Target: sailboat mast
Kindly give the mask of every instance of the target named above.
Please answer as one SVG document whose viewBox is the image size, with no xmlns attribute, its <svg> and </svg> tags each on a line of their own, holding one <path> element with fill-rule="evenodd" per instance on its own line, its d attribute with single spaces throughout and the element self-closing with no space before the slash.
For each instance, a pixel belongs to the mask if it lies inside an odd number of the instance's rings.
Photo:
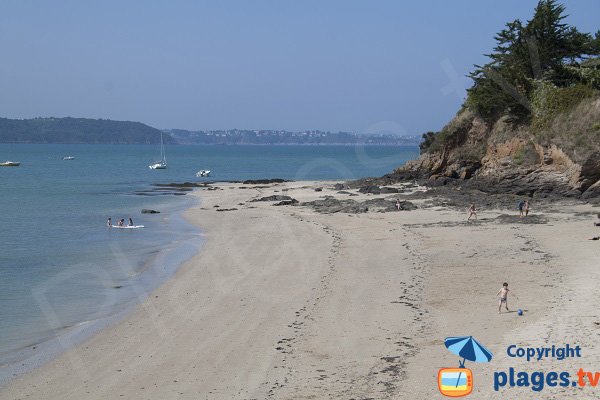
<svg viewBox="0 0 600 400">
<path fill-rule="evenodd" d="M 161 131 L 161 158 L 163 162 L 166 162 L 166 155 L 164 149 L 163 137 L 163 133 Z"/>
</svg>

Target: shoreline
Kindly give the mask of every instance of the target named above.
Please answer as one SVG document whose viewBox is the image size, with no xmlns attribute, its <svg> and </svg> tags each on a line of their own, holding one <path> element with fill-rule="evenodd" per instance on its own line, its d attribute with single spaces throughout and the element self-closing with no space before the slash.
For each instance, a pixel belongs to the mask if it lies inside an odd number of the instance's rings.
<svg viewBox="0 0 600 400">
<path fill-rule="evenodd" d="M 466 216 L 451 206 L 433 205 L 426 197 L 410 200 L 419 207 L 414 211 L 379 212 L 375 201 L 368 211 L 321 214 L 308 205 L 274 207 L 272 201 L 252 201 L 263 197 L 288 195 L 301 202 L 312 202 L 327 194 L 341 201 L 356 199 L 363 201 L 401 197 L 405 194 L 339 194 L 330 181 L 298 181 L 256 186 L 237 183 L 214 184 L 217 189 L 194 191 L 203 202 L 185 211 L 184 218 L 202 226 L 206 241 L 201 251 L 186 262 L 127 317 L 90 338 L 44 366 L 14 380 L 0 390 L 0 396 L 59 399 L 106 398 L 118 394 L 126 397 L 212 399 L 362 397 L 431 399 L 438 392 L 435 383 L 437 369 L 458 363 L 442 344 L 445 336 L 473 335 L 493 351 L 498 360 L 492 365 L 471 365 L 479 382 L 474 392 L 487 398 L 501 398 L 488 383 L 494 370 L 521 363 L 501 357 L 506 343 L 535 344 L 540 336 L 559 344 L 579 330 L 589 332 L 588 337 L 580 339 L 590 362 L 600 358 L 600 350 L 593 349 L 593 321 L 599 313 L 579 308 L 574 300 L 589 301 L 594 292 L 592 279 L 600 274 L 594 267 L 598 260 L 596 243 L 585 240 L 591 206 L 573 203 L 560 212 L 550 208 L 535 210 L 530 224 L 501 217 L 508 211 L 489 208 L 473 223 L 465 223 Z M 527 310 L 522 318 L 513 313 L 497 314 L 496 290 L 506 280 L 520 298 L 509 305 Z M 535 392 L 519 392 L 520 398 L 534 398 Z"/>
<path fill-rule="evenodd" d="M 125 282 L 117 281 L 109 276 L 109 280 L 119 288 L 124 287 L 134 293 L 122 298 L 111 294 L 116 288 L 106 287 L 105 298 L 116 301 L 110 310 L 99 309 L 82 320 L 70 325 L 48 330 L 48 336 L 7 353 L 3 354 L 4 360 L 0 367 L 0 389 L 22 375 L 30 373 L 50 362 L 70 350 L 80 345 L 95 335 L 123 320 L 158 287 L 170 278 L 185 261 L 189 259 L 201 249 L 202 243 L 192 244 L 202 231 L 195 225 L 186 220 L 183 215 L 188 209 L 198 205 L 198 201 L 195 199 L 184 204 L 171 204 L 162 209 L 163 215 L 174 221 L 175 229 L 190 229 L 190 234 L 186 239 L 179 238 L 175 241 L 165 242 L 159 251 L 151 251 L 139 256 L 134 267 L 129 260 L 124 261 L 122 268 L 130 271 L 130 278 Z M 47 303 L 47 318 L 53 318 L 52 304 Z M 121 248 L 112 250 L 122 252 Z"/>
</svg>

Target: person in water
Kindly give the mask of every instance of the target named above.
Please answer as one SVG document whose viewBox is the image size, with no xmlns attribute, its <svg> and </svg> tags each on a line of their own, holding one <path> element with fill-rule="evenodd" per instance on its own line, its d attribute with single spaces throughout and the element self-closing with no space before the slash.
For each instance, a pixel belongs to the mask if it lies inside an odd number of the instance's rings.
<svg viewBox="0 0 600 400">
<path fill-rule="evenodd" d="M 110 216 L 107 221 L 107 227 L 112 227 L 112 220 Z"/>
<path fill-rule="evenodd" d="M 119 227 L 123 227 L 124 225 L 125 220 L 123 218 L 119 220 L 118 225 Z"/>
<path fill-rule="evenodd" d="M 132 218 L 130 216 L 129 221 L 129 226 L 134 226 Z"/>
</svg>

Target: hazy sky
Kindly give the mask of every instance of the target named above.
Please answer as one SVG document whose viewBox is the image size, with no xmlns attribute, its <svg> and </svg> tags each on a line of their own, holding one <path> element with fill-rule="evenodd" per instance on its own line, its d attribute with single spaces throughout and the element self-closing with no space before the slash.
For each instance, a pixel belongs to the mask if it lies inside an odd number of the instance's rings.
<svg viewBox="0 0 600 400">
<path fill-rule="evenodd" d="M 471 81 L 464 77 L 494 45 L 493 35 L 513 18 L 530 19 L 536 0 L 448 0 L 395 1 L 310 0 L 168 1 L 86 0 L 58 1 L 1 0 L 0 11 L 0 117 L 68 116 L 140 121 L 159 128 L 212 129 L 248 128 L 257 129 L 376 131 L 385 130 L 412 135 L 441 128 L 457 110 Z M 594 0 L 565 1 L 570 22 L 586 33 L 600 29 L 600 1 Z"/>
</svg>

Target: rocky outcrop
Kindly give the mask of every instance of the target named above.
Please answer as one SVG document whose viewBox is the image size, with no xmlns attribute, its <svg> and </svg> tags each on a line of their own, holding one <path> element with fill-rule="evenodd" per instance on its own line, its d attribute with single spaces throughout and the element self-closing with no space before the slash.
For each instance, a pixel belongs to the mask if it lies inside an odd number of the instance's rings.
<svg viewBox="0 0 600 400">
<path fill-rule="evenodd" d="M 288 201 L 295 200 L 291 197 L 286 195 L 270 195 L 272 196 L 268 196 L 255 199 L 251 200 L 251 202 L 257 202 L 276 201 Z"/>
<path fill-rule="evenodd" d="M 299 203 L 299 201 L 293 198 L 289 200 L 284 200 L 277 203 L 273 204 L 273 206 L 279 206 L 294 205 Z"/>
<path fill-rule="evenodd" d="M 490 193 L 509 193 L 543 198 L 553 196 L 579 197 L 591 201 L 596 201 L 600 195 L 600 99 L 585 100 L 567 115 L 561 115 L 544 131 L 535 132 L 528 124 L 516 122 L 505 116 L 490 124 L 467 110 L 460 113 L 447 125 L 420 157 L 394 172 L 397 177 L 409 175 L 422 177 L 431 186 L 462 185 Z"/>
<path fill-rule="evenodd" d="M 264 179 L 250 180 L 246 180 L 241 183 L 245 184 L 269 184 L 278 183 L 289 182 L 286 180 L 278 178 L 273 178 L 275 179 Z"/>
<path fill-rule="evenodd" d="M 312 208 L 319 213 L 324 213 L 328 214 L 333 213 L 339 213 L 339 212 L 352 214 L 361 213 L 365 213 L 369 211 L 382 212 L 386 212 L 397 211 L 395 200 L 391 199 L 378 198 L 366 200 L 361 202 L 350 199 L 337 199 L 331 196 L 326 196 L 325 198 L 313 201 L 300 203 L 301 206 L 307 206 Z M 410 211 L 417 208 L 415 204 L 409 201 L 402 201 L 400 204 L 400 211 Z"/>
</svg>

